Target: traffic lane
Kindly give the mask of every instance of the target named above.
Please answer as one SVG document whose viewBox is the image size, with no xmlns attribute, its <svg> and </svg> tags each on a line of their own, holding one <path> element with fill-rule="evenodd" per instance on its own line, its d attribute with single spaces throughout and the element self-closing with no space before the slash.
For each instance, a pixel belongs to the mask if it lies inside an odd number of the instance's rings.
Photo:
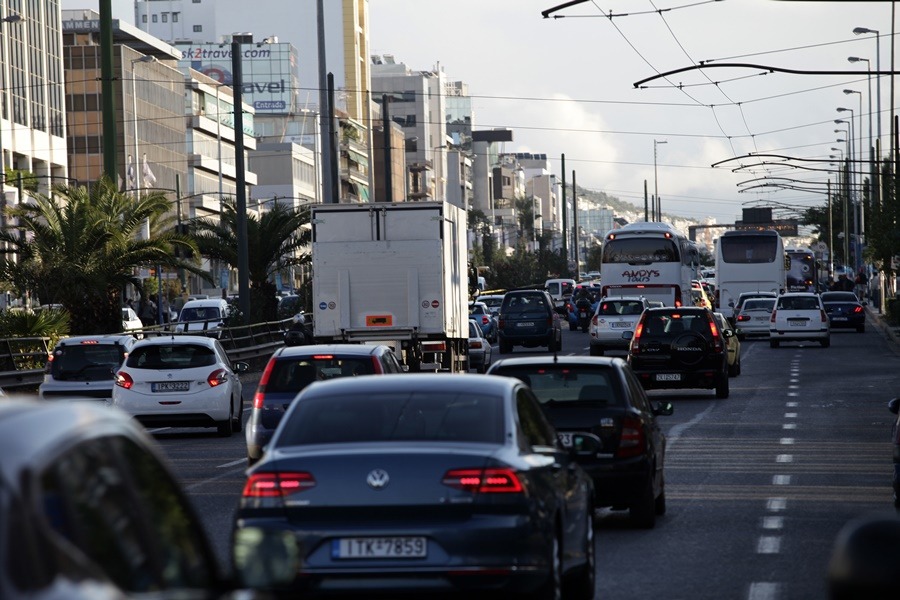
<svg viewBox="0 0 900 600">
<path fill-rule="evenodd" d="M 880 389 L 897 386 L 900 375 L 896 357 L 876 334 L 853 334 L 857 337 L 834 336 L 830 350 L 814 344 L 790 344 L 771 350 L 766 342 L 742 348 L 743 373 L 731 381 L 731 398 L 722 400 L 684 392 L 652 392 L 674 402 L 675 415 L 661 420 L 669 440 L 666 463 L 667 513 L 652 531 L 631 530 L 625 512 L 607 512 L 600 520 L 599 536 L 606 550 L 598 555 L 598 597 L 632 598 L 637 584 L 642 598 L 655 596 L 695 598 L 826 598 L 825 575 L 834 539 L 842 526 L 853 517 L 891 507 L 889 417 Z M 840 374 L 855 368 L 880 373 L 857 394 Z M 654 578 L 642 577 L 640 565 L 653 564 Z"/>
</svg>

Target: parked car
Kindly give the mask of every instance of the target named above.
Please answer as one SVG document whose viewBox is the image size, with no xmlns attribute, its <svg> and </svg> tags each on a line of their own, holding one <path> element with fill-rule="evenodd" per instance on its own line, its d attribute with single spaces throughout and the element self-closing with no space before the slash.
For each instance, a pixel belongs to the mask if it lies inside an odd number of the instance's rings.
<svg viewBox="0 0 900 600">
<path fill-rule="evenodd" d="M 530 388 L 516 378 L 422 373 L 317 382 L 305 388 L 290 405 L 262 460 L 250 468 L 235 517 L 235 531 L 248 526 L 289 533 L 302 550 L 303 569 L 296 577 L 297 590 L 314 593 L 327 589 L 359 590 L 362 595 L 393 592 L 417 595 L 489 591 L 499 598 L 528 593 L 541 598 L 559 598 L 565 582 L 568 597 L 590 599 L 594 594 L 593 485 L 574 457 L 585 436 L 575 436 L 573 450 L 563 449 Z"/>
<path fill-rule="evenodd" d="M 499 317 L 499 354 L 509 354 L 515 346 L 520 345 L 528 348 L 542 346 L 546 346 L 550 352 L 557 352 L 561 349 L 562 339 L 560 316 L 554 309 L 554 302 L 546 291 L 530 289 L 509 291 L 505 294 Z"/>
<path fill-rule="evenodd" d="M 649 308 L 649 303 L 646 298 L 639 296 L 624 296 L 611 298 L 603 298 L 598 304 L 590 325 L 590 355 L 595 356 L 602 356 L 607 350 L 622 350 L 627 352 L 636 325 L 645 309 Z"/>
<path fill-rule="evenodd" d="M 498 360 L 489 370 L 487 374 L 514 377 L 527 383 L 537 398 L 546 417 L 555 428 L 563 446 L 571 448 L 573 436 L 581 432 L 595 436 L 599 445 L 590 451 L 578 452 L 576 460 L 593 479 L 596 507 L 610 506 L 614 509 L 628 509 L 631 521 L 639 527 L 654 527 L 656 516 L 666 513 L 664 466 L 666 438 L 656 419 L 659 415 L 672 415 L 672 403 L 649 399 L 629 366 L 621 358 L 595 358 L 564 356 L 556 359 L 541 357 L 516 357 Z"/>
<path fill-rule="evenodd" d="M 248 371 L 249 365 L 244 362 L 231 362 L 218 340 L 203 336 L 184 335 L 150 338 L 136 342 L 116 375 L 111 404 L 130 414 L 147 426 L 198 427 L 216 427 L 219 435 L 225 437 L 241 431 L 243 412 L 242 385 L 238 374 Z"/>
<path fill-rule="evenodd" d="M 855 293 L 847 291 L 829 291 L 819 294 L 829 321 L 830 328 L 853 328 L 859 333 L 863 333 L 865 329 L 866 319 L 864 302 L 860 302 Z"/>
<path fill-rule="evenodd" d="M 469 324 L 468 357 L 470 369 L 474 369 L 480 373 L 484 373 L 492 361 L 492 347 L 490 342 L 485 338 L 479 325 L 475 320 L 470 319 Z"/>
<path fill-rule="evenodd" d="M 488 307 L 486 303 L 479 301 L 469 302 L 469 319 L 476 321 L 481 329 L 484 337 L 492 343 L 497 341 L 498 334 L 498 324 L 497 311 L 493 311 Z"/>
<path fill-rule="evenodd" d="M 645 309 L 637 326 L 629 348 L 628 361 L 644 389 L 675 389 L 694 388 L 715 389 L 716 397 L 723 399 L 729 397 L 728 354 L 724 337 L 733 334 L 732 330 L 720 331 L 710 310 L 698 307 L 675 307 Z"/>
<path fill-rule="evenodd" d="M 735 324 L 738 337 L 743 338 L 749 336 L 769 336 L 769 326 L 771 314 L 774 309 L 776 298 L 772 297 L 770 298 L 755 298 L 747 299 L 735 313 Z"/>
<path fill-rule="evenodd" d="M 734 377 L 740 375 L 741 371 L 741 343 L 738 335 L 732 328 L 723 314 L 718 312 L 713 312 L 716 324 L 725 341 L 728 355 L 728 372 L 729 376 Z M 731 334 L 725 333 L 731 330 Z"/>
<path fill-rule="evenodd" d="M 88 399 L 108 402 L 111 398 L 117 371 L 137 341 L 134 336 L 127 334 L 76 336 L 60 339 L 49 354 L 45 369 L 43 381 L 37 389 L 40 400 L 73 399 Z"/>
<path fill-rule="evenodd" d="M 217 338 L 221 336 L 221 331 L 225 326 L 225 321 L 231 314 L 233 309 L 227 300 L 221 298 L 217 299 L 200 299 L 187 301 L 180 311 L 175 328 L 175 333 L 183 333 L 206 334 Z"/>
<path fill-rule="evenodd" d="M 46 403 L 12 396 L 0 403 L 0 479 L 3 483 L 0 506 L 0 545 L 4 559 L 0 563 L 0 596 L 5 600 L 80 600 L 146 598 L 162 600 L 271 597 L 235 589 L 236 583 L 221 569 L 194 505 L 183 491 L 155 441 L 132 418 L 101 403 L 81 402 Z M 297 572 L 300 562 L 291 559 L 288 543 L 257 529 L 235 538 L 232 549 L 237 580 L 254 581 L 261 588 L 278 587 L 278 571 Z"/>
<path fill-rule="evenodd" d="M 801 341 L 816 341 L 826 348 L 830 346 L 830 333 L 829 320 L 820 296 L 814 293 L 806 292 L 790 292 L 778 296 L 774 309 L 770 318 L 770 346 L 777 349 L 781 343 Z"/>
<path fill-rule="evenodd" d="M 130 307 L 121 307 L 122 319 L 122 327 L 124 332 L 126 332 L 142 330 L 144 326 L 134 309 Z M 134 337 L 142 338 L 143 334 L 137 333 Z"/>
<path fill-rule="evenodd" d="M 379 375 L 404 372 L 405 368 L 398 361 L 392 349 L 385 345 L 355 344 L 315 344 L 303 346 L 282 348 L 275 351 L 266 364 L 253 397 L 246 433 L 248 464 L 252 465 L 262 457 L 265 448 L 289 406 L 299 392 L 312 382 L 339 377 L 362 375 Z"/>
</svg>

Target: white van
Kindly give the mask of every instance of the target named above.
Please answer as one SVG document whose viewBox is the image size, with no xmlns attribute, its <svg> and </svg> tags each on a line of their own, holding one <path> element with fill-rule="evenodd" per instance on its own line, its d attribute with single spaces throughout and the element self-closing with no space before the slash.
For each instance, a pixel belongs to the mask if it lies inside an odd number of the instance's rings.
<svg viewBox="0 0 900 600">
<path fill-rule="evenodd" d="M 575 285 L 576 283 L 574 279 L 549 279 L 545 281 L 545 288 L 553 299 L 555 307 L 562 307 L 571 297 L 574 292 Z"/>
<path fill-rule="evenodd" d="M 213 337 L 219 337 L 225 321 L 231 314 L 231 307 L 225 299 L 206 299 L 190 300 L 185 303 L 180 312 L 175 327 L 175 333 L 185 333 L 192 332 L 205 333 L 209 332 Z"/>
</svg>

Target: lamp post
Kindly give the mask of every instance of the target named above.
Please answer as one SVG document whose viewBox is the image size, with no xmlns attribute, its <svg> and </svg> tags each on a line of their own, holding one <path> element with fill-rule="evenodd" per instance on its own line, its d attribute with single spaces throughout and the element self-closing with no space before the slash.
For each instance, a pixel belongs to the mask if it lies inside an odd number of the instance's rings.
<svg viewBox="0 0 900 600">
<path fill-rule="evenodd" d="M 863 113 L 862 92 L 850 89 L 844 89 L 843 92 L 848 95 L 855 94 L 859 94 L 859 153 L 857 159 L 861 167 L 864 158 L 862 130 L 862 119 Z M 859 207 L 860 215 L 860 222 L 859 234 L 864 240 L 865 230 L 865 218 L 864 199 L 860 197 Z M 869 193 L 868 197 L 871 201 L 873 183 L 870 175 L 869 182 Z M 871 114 L 870 113 L 869 124 L 869 134 L 870 148 L 872 140 Z M 870 174 L 872 171 L 870 164 Z M 860 195 L 862 190 L 860 188 Z"/>
<path fill-rule="evenodd" d="M 2 142 L 2 128 L 0 128 L 0 179 L 3 183 L 0 183 L 0 191 L 2 191 L 2 187 L 6 185 L 5 166 L 5 157 Z M 6 106 L 5 76 L 0 81 L 0 125 L 2 125 L 2 120 L 4 117 L 4 109 Z M 23 21 L 22 17 L 17 14 L 12 14 L 0 19 L 0 47 L 2 47 L 2 25 L 6 23 L 14 24 Z M 5 75 L 5 68 L 0 65 L 0 75 Z M 6 59 L 5 63 L 9 63 Z"/>
<path fill-rule="evenodd" d="M 661 204 L 658 192 L 657 162 L 657 145 L 667 143 L 667 140 L 658 140 L 654 139 L 654 195 L 656 207 L 656 213 L 655 220 L 661 221 Z"/>
<path fill-rule="evenodd" d="M 847 142 L 848 148 L 849 181 L 850 187 L 848 191 L 848 196 L 852 195 L 848 200 L 849 204 L 853 207 L 853 229 L 857 237 L 857 244 L 854 245 L 854 272 L 858 272 L 859 268 L 859 252 L 857 246 L 859 237 L 858 194 L 856 183 L 856 160 L 854 156 L 854 149 L 853 145 L 854 135 L 854 128 L 853 123 L 854 113 L 853 109 L 842 107 L 835 109 L 839 112 L 851 112 L 851 117 L 849 121 L 841 119 L 834 120 L 835 123 L 846 123 L 849 127 Z"/>
<path fill-rule="evenodd" d="M 849 130 L 835 129 L 835 133 L 847 134 L 847 139 L 836 138 L 837 142 L 847 143 L 848 149 L 847 154 L 848 162 L 844 162 L 842 153 L 841 171 L 842 175 L 844 191 L 842 202 L 843 216 L 843 230 L 844 234 L 843 241 L 843 251 L 844 267 L 849 260 L 849 230 L 849 200 L 851 183 L 849 171 L 849 163 L 852 162 L 850 151 L 849 134 Z"/>
<path fill-rule="evenodd" d="M 880 70 L 880 34 L 878 30 L 871 29 L 863 27 L 855 27 L 852 32 L 856 35 L 875 33 L 876 37 L 876 71 L 880 74 L 876 77 L 877 109 L 877 128 L 879 144 L 880 146 L 881 131 L 881 109 Z M 851 57 L 849 62 L 857 62 Z"/>
<path fill-rule="evenodd" d="M 131 60 L 131 82 L 133 121 L 133 129 L 134 159 L 131 165 L 134 171 L 135 191 L 135 197 L 139 197 L 141 186 L 141 169 L 139 161 L 138 118 L 137 113 L 136 90 L 136 81 L 135 64 L 153 62 L 157 60 L 154 56 L 146 55 Z M 142 239 L 148 240 L 150 237 L 149 224 L 149 220 L 145 220 L 143 224 L 141 233 Z"/>
</svg>

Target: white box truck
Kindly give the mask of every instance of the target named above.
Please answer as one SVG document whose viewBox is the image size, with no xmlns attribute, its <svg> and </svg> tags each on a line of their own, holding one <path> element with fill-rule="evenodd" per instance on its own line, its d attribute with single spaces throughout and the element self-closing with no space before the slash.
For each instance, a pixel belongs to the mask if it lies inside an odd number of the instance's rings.
<svg viewBox="0 0 900 600">
<path fill-rule="evenodd" d="M 456 372 L 467 370 L 468 328 L 468 259 L 465 210 L 442 200 L 417 202 L 315 205 L 311 210 L 313 290 L 312 306 L 314 336 L 319 343 L 363 343 L 381 341 L 393 345 L 410 371 L 443 370 Z"/>
</svg>

